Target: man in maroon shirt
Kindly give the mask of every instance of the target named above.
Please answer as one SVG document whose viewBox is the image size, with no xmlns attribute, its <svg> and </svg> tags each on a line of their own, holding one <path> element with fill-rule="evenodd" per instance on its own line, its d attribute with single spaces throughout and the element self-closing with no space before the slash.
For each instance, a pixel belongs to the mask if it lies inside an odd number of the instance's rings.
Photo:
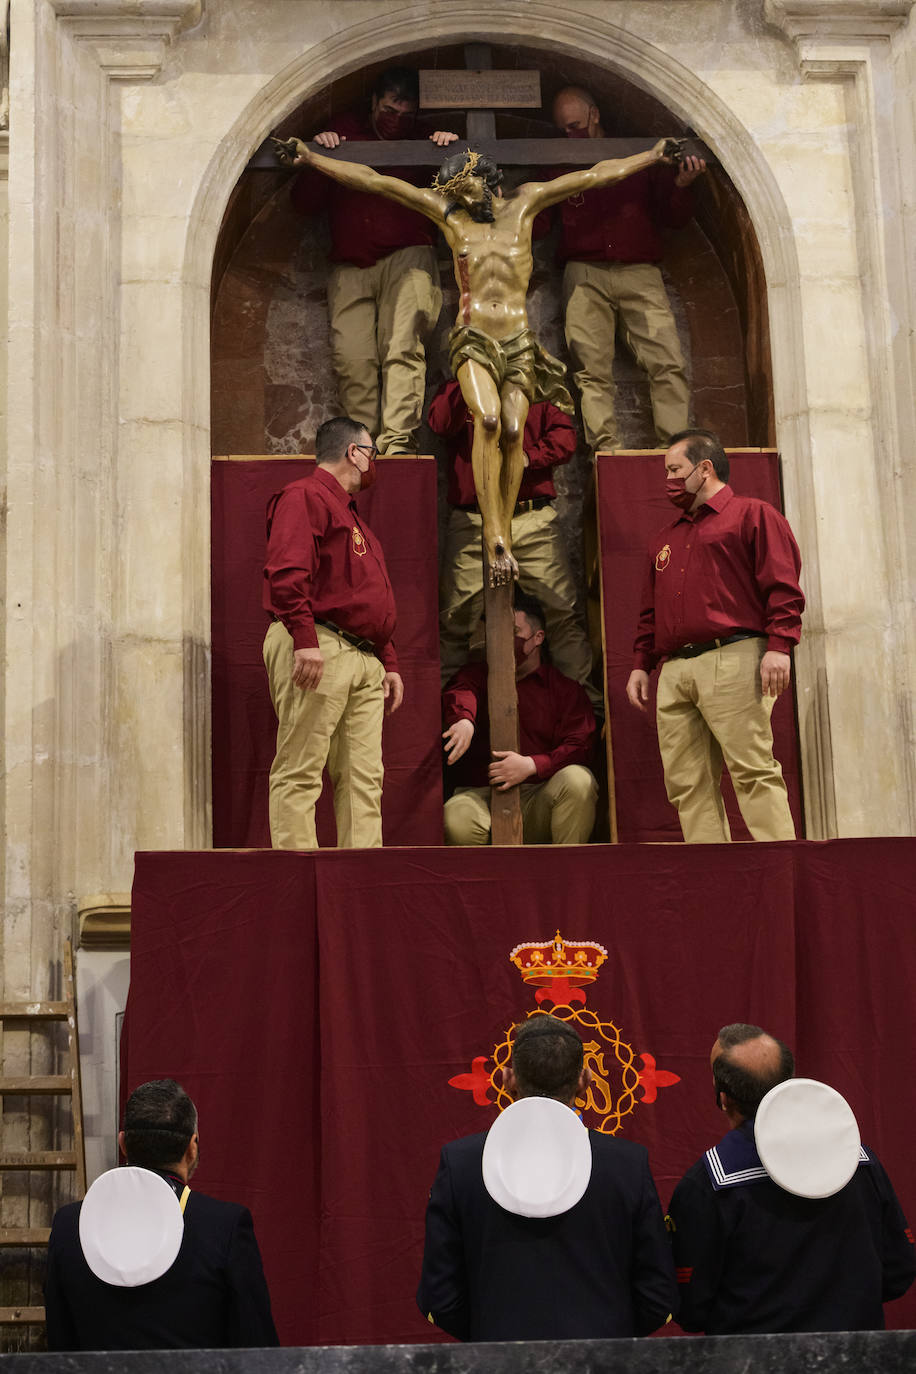
<svg viewBox="0 0 916 1374">
<path fill-rule="evenodd" d="M 273 617 L 264 642 L 264 655 L 278 726 L 276 756 L 270 772 L 269 805 L 272 845 L 277 848 L 316 849 L 315 810 L 326 763 L 332 780 L 339 847 L 376 847 L 382 845 L 381 802 L 383 773 L 381 751 L 383 708 L 392 714 L 401 705 L 403 689 L 392 639 L 395 623 L 395 604 L 382 549 L 358 513 L 353 496 L 374 481 L 376 448 L 364 426 L 340 416 L 320 426 L 316 439 L 317 470 L 273 496 L 267 506 L 268 544 L 262 604 Z"/>
<path fill-rule="evenodd" d="M 541 654 L 545 639 L 543 611 L 535 600 L 518 591 L 514 616 L 520 751 L 490 751 L 486 663 L 470 663 L 457 673 L 443 693 L 444 740 L 448 766 L 455 768 L 457 786 L 444 811 L 446 843 L 454 845 L 487 845 L 490 840 L 491 821 L 489 805 L 491 785 L 504 791 L 519 784 L 525 843 L 587 844 L 595 819 L 597 784 L 587 765 L 591 760 L 596 730 L 594 714 L 583 688 L 548 663 Z"/>
<path fill-rule="evenodd" d="M 647 710 L 649 673 L 663 659 L 657 694 L 657 728 L 669 800 L 677 809 L 685 841 L 699 843 L 729 841 L 730 833 L 720 786 L 723 758 L 731 776 L 741 813 L 755 840 L 795 839 L 795 830 L 780 766 L 773 756 L 770 717 L 776 697 L 790 685 L 791 649 L 799 641 L 805 600 L 798 581 L 802 561 L 787 520 L 769 502 L 737 496 L 727 484 L 730 463 L 716 435 L 698 428 L 675 435 L 665 458 L 667 495 L 683 513 L 653 539 L 627 694 L 632 706 Z"/>
<path fill-rule="evenodd" d="M 307 168 L 294 180 L 291 195 L 294 206 L 306 215 L 327 208 L 331 237 L 330 270 L 327 289 L 332 357 L 341 408 L 377 436 L 379 453 L 415 452 L 425 388 L 425 338 L 437 322 L 442 302 L 433 225 L 423 216 L 388 199 L 344 187 Z M 314 138 L 322 148 L 332 149 L 342 142 L 426 137 L 416 131 L 418 79 L 415 69 L 393 67 L 380 74 L 374 86 L 369 112 L 346 112 Z M 430 179 L 425 168 L 391 169 L 390 174 L 420 186 Z M 454 133 L 437 131 L 428 136 L 440 147 L 458 138 Z"/>
<path fill-rule="evenodd" d="M 557 522 L 553 468 L 569 462 L 576 449 L 577 437 L 573 421 L 550 402 L 537 402 L 529 407 L 524 429 L 524 470 L 511 528 L 512 549 L 519 566 L 519 588 L 539 601 L 545 614 L 552 659 L 561 672 L 584 685 L 594 705 L 604 699 L 588 682 L 592 664 L 591 647 L 575 612 L 575 591 L 568 558 Z M 430 430 L 448 440 L 448 499 L 450 510 L 440 582 L 440 652 L 443 687 L 467 659 L 470 635 L 483 610 L 483 587 L 481 548 L 482 518 L 478 508 L 471 456 L 475 424 L 456 380 L 446 381 L 430 404 L 427 419 Z"/>
<path fill-rule="evenodd" d="M 683 227 L 693 215 L 689 185 L 706 170 L 704 161 L 686 156 L 677 169 L 659 165 L 615 184 L 565 200 L 557 210 L 561 226 L 557 260 L 564 265 L 563 288 L 566 338 L 580 399 L 585 439 L 594 452 L 615 450 L 621 446 L 614 411 L 613 363 L 617 330 L 624 336 L 637 362 L 648 374 L 654 424 L 659 444 L 669 444 L 671 435 L 688 424 L 689 395 L 677 331 L 658 264 L 663 252 L 661 229 Z M 581 87 L 566 87 L 555 96 L 553 122 L 571 138 L 604 138 L 600 114 L 592 95 Z"/>
</svg>

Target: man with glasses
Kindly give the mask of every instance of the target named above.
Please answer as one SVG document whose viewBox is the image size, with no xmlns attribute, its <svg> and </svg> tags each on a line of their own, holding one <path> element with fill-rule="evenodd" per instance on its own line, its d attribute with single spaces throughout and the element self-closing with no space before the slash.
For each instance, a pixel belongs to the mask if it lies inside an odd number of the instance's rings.
<svg viewBox="0 0 916 1374">
<path fill-rule="evenodd" d="M 394 597 L 380 544 L 357 512 L 353 497 L 374 482 L 376 449 L 365 427 L 348 417 L 337 417 L 320 426 L 316 439 L 317 470 L 271 497 L 267 511 L 268 544 L 263 603 L 272 618 L 264 643 L 264 658 L 278 723 L 276 756 L 270 772 L 269 805 L 271 838 L 274 848 L 316 849 L 315 810 L 326 764 L 333 784 L 338 847 L 381 847 L 381 801 L 383 774 L 381 744 L 383 713 L 392 714 L 402 704 L 403 686 L 392 641 L 395 624 Z"/>
<path fill-rule="evenodd" d="M 595 716 L 583 687 L 558 671 L 543 655 L 545 644 L 544 614 L 539 604 L 531 597 L 515 592 L 515 649 L 520 751 L 490 751 L 486 663 L 469 663 L 454 676 L 443 693 L 444 746 L 449 767 L 455 766 L 457 789 L 446 803 L 444 817 L 446 843 L 454 845 L 487 845 L 491 840 L 490 787 L 505 790 L 519 784 L 525 843 L 583 844 L 588 842 L 594 823 L 598 788 L 590 768 L 596 731 Z"/>
</svg>

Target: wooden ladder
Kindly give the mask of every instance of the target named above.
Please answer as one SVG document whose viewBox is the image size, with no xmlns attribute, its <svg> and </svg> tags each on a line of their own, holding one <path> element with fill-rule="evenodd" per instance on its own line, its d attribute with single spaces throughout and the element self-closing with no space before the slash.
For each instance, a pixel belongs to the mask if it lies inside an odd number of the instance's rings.
<svg viewBox="0 0 916 1374">
<path fill-rule="evenodd" d="M 69 1095 L 71 1099 L 73 1148 L 66 1151 L 0 1152 L 0 1171 L 60 1170 L 75 1172 L 76 1198 L 83 1198 L 86 1190 L 86 1173 L 77 1017 L 71 940 L 66 940 L 64 948 L 64 996 L 62 1001 L 0 1003 L 0 1023 L 18 1023 L 20 1029 L 53 1022 L 65 1022 L 68 1030 L 68 1073 L 20 1077 L 0 1077 L 0 1096 L 44 1096 Z M 0 1227 L 0 1248 L 47 1247 L 50 1227 Z M 17 1307 L 0 1307 L 0 1324 L 22 1325 L 45 1322 L 44 1306 L 21 1306 Z"/>
</svg>

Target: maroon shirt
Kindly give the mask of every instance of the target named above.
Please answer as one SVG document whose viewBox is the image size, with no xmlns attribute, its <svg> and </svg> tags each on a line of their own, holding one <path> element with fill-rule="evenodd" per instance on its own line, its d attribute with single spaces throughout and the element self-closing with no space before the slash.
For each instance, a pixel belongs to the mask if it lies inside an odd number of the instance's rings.
<svg viewBox="0 0 916 1374">
<path fill-rule="evenodd" d="M 292 483 L 270 498 L 267 508 L 268 544 L 264 577 L 263 606 L 279 618 L 290 632 L 295 649 L 317 647 L 315 620 L 328 620 L 350 633 L 373 642 L 377 654 L 387 671 L 397 671 L 397 657 L 391 640 L 396 619 L 394 598 L 380 544 L 359 516 L 354 502 L 333 475 L 319 465 L 311 475 Z"/>
<path fill-rule="evenodd" d="M 540 402 L 530 406 L 524 429 L 524 449 L 529 461 L 522 478 L 518 499 L 527 500 L 537 497 L 555 497 L 556 492 L 551 473 L 552 467 L 567 463 L 575 453 L 577 442 L 575 426 L 569 417 L 550 403 Z M 461 394 L 459 383 L 453 380 L 445 383 L 430 404 L 426 422 L 435 434 L 455 440 L 449 445 L 448 500 L 452 506 L 476 506 L 476 492 L 471 461 L 473 434 L 473 419 Z"/>
<path fill-rule="evenodd" d="M 692 217 L 692 196 L 689 189 L 675 186 L 676 170 L 669 167 L 653 167 L 637 173 L 617 183 L 568 198 L 557 207 L 561 228 L 556 261 L 562 265 L 570 260 L 590 262 L 655 263 L 661 259 L 663 252 L 662 228 L 682 228 Z"/>
<path fill-rule="evenodd" d="M 572 764 L 590 765 L 596 729 L 594 713 L 584 689 L 576 682 L 559 672 L 553 665 L 542 662 L 538 669 L 517 681 L 520 754 L 534 758 L 536 773 L 529 781 L 546 781 L 563 767 Z M 488 785 L 488 768 L 491 761 L 487 699 L 487 663 L 476 662 L 465 665 L 450 681 L 443 694 L 443 721 L 446 728 L 461 718 L 475 722 L 475 733 L 465 754 L 450 770 L 458 787 L 482 787 Z"/>
<path fill-rule="evenodd" d="M 805 600 L 798 582 L 801 565 L 799 549 L 786 518 L 765 500 L 737 496 L 727 484 L 692 514 L 686 512 L 656 535 L 650 545 L 650 561 L 634 648 L 634 667 L 650 671 L 662 657 L 686 645 L 723 638 L 743 628 L 766 635 L 769 649 L 787 653 L 799 641 Z"/>
<path fill-rule="evenodd" d="M 409 246 L 434 244 L 437 230 L 424 216 L 382 196 L 354 190 L 333 181 L 323 173 L 309 167 L 301 169 L 291 188 L 291 202 L 302 214 L 314 214 L 327 207 L 331 239 L 330 260 L 366 268 L 399 249 Z M 327 128 L 350 141 L 380 141 L 368 115 L 350 112 L 333 121 Z M 431 173 L 425 168 L 385 168 L 385 174 L 397 177 L 419 186 L 429 181 Z M 426 133 L 416 133 L 415 138 L 426 138 Z"/>
</svg>

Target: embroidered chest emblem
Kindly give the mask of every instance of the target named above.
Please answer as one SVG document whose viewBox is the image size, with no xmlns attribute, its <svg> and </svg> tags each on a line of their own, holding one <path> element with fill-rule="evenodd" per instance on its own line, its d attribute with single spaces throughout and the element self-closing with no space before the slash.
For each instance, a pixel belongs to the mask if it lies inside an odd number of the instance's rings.
<svg viewBox="0 0 916 1374">
<path fill-rule="evenodd" d="M 666 544 L 656 555 L 655 562 L 655 571 L 662 572 L 668 567 L 671 556 L 671 552 L 670 545 Z"/>
<path fill-rule="evenodd" d="M 354 525 L 352 531 L 352 544 L 354 553 L 359 556 L 364 556 L 367 551 L 367 546 L 362 532 L 358 526 Z"/>
</svg>

